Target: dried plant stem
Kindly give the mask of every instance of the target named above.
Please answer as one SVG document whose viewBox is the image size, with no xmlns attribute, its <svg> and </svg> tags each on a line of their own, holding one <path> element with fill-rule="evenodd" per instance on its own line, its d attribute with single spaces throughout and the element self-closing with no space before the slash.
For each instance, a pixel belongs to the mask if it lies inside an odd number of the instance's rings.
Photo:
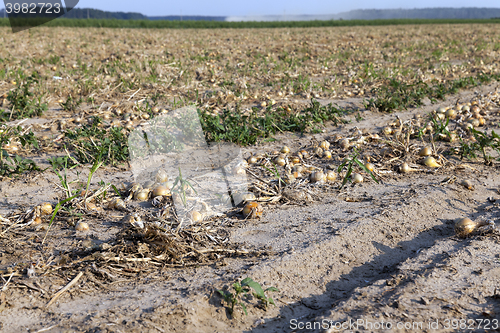
<svg viewBox="0 0 500 333">
<path fill-rule="evenodd" d="M 83 272 L 80 272 L 76 277 L 63 288 L 55 294 L 48 304 L 45 306 L 48 307 L 56 301 L 62 294 L 68 290 L 74 285 L 76 284 L 79 279 L 83 276 Z"/>
</svg>

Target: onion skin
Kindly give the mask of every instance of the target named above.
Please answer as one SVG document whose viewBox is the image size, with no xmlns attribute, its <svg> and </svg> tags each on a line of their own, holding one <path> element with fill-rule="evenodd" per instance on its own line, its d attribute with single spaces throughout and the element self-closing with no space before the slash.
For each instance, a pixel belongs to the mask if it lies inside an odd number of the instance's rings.
<svg viewBox="0 0 500 333">
<path fill-rule="evenodd" d="M 203 220 L 203 218 L 202 214 L 197 211 L 193 211 L 190 213 L 190 217 L 193 222 L 198 222 Z"/>
<path fill-rule="evenodd" d="M 426 147 L 422 148 L 419 152 L 419 156 L 423 157 L 424 156 L 430 156 L 432 154 L 432 150 L 428 147 Z"/>
</svg>

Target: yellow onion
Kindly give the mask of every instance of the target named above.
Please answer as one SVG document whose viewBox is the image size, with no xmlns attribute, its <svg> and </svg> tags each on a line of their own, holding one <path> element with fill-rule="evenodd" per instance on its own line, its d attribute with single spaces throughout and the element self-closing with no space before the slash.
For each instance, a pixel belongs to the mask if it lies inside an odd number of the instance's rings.
<svg viewBox="0 0 500 333">
<path fill-rule="evenodd" d="M 369 171 L 373 172 L 375 168 L 375 166 L 371 163 L 365 163 L 364 165 Z"/>
<path fill-rule="evenodd" d="M 331 159 L 332 157 L 332 155 L 330 151 L 325 151 L 323 154 L 323 158 L 326 159 Z"/>
<path fill-rule="evenodd" d="M 399 172 L 402 173 L 407 173 L 411 171 L 410 167 L 409 166 L 405 161 L 404 163 L 402 163 L 399 167 Z"/>
<path fill-rule="evenodd" d="M 281 153 L 286 154 L 288 154 L 290 151 L 289 147 L 285 146 L 283 146 L 281 150 Z"/>
<path fill-rule="evenodd" d="M 258 162 L 258 158 L 255 156 L 250 156 L 247 161 L 250 164 L 254 164 Z"/>
<path fill-rule="evenodd" d="M 193 222 L 197 222 L 202 221 L 203 217 L 201 213 L 197 211 L 192 211 L 189 216 Z"/>
<path fill-rule="evenodd" d="M 468 180 L 462 180 L 459 184 L 470 190 L 474 189 L 473 188 L 473 187 L 472 183 Z"/>
<path fill-rule="evenodd" d="M 347 150 L 349 148 L 350 144 L 348 139 L 346 138 L 342 139 L 341 139 L 339 143 L 340 147 L 344 150 Z"/>
<path fill-rule="evenodd" d="M 165 186 L 159 185 L 153 189 L 153 194 L 152 192 L 153 197 L 162 196 L 166 196 L 170 194 L 170 190 Z"/>
<path fill-rule="evenodd" d="M 46 202 L 40 205 L 40 210 L 42 215 L 48 215 L 52 214 L 53 210 L 52 205 L 50 203 Z"/>
<path fill-rule="evenodd" d="M 158 183 L 163 183 L 168 181 L 168 176 L 167 172 L 163 169 L 159 169 L 156 174 L 155 177 L 155 181 Z"/>
<path fill-rule="evenodd" d="M 436 160 L 431 156 L 427 156 L 423 161 L 424 164 L 429 167 L 433 168 L 437 168 L 441 166 L 442 165 L 438 164 Z"/>
<path fill-rule="evenodd" d="M 281 156 L 279 156 L 274 159 L 274 163 L 280 166 L 284 166 L 286 163 L 285 158 Z"/>
<path fill-rule="evenodd" d="M 314 155 L 315 153 L 318 157 L 322 157 L 323 155 L 323 149 L 319 147 L 316 147 L 314 150 Z"/>
<path fill-rule="evenodd" d="M 148 199 L 149 193 L 149 189 L 144 189 L 137 191 L 134 195 L 134 199 L 140 201 L 146 201 Z"/>
<path fill-rule="evenodd" d="M 352 182 L 355 183 L 362 183 L 363 181 L 363 177 L 362 175 L 358 173 L 355 173 L 351 175 Z"/>
<path fill-rule="evenodd" d="M 322 141 L 319 146 L 321 148 L 325 150 L 328 150 L 330 146 L 330 143 L 329 142 L 325 140 L 326 141 Z"/>
<path fill-rule="evenodd" d="M 336 172 L 332 170 L 331 170 L 326 173 L 326 180 L 330 182 L 332 182 L 336 180 L 337 176 Z"/>
<path fill-rule="evenodd" d="M 262 216 L 263 209 L 261 205 L 259 203 L 255 202 L 248 202 L 244 207 L 242 212 L 246 219 L 247 218 L 256 218 Z"/>
<path fill-rule="evenodd" d="M 484 226 L 486 226 L 490 223 L 484 221 L 480 222 L 475 222 L 468 218 L 462 218 L 456 222 L 454 226 L 454 230 L 457 236 L 461 238 L 465 238 L 473 234 L 477 229 L 478 228 Z"/>
<path fill-rule="evenodd" d="M 319 170 L 319 171 L 312 172 L 309 179 L 311 183 L 322 182 L 326 181 L 325 180 L 325 175 L 323 171 Z"/>
<path fill-rule="evenodd" d="M 87 231 L 89 230 L 89 226 L 88 223 L 81 221 L 80 221 L 76 224 L 75 229 L 75 230 L 80 231 Z"/>
</svg>

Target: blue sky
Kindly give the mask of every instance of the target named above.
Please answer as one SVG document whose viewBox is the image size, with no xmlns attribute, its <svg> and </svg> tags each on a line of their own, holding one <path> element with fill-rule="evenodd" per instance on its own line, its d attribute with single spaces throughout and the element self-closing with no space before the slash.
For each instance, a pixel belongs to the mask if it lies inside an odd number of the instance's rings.
<svg viewBox="0 0 500 333">
<path fill-rule="evenodd" d="M 434 7 L 487 7 L 500 8 L 500 0 L 422 0 L 418 1 L 410 0 L 405 1 L 397 0 L 381 0 L 377 1 L 369 0 L 334 1 L 330 0 L 253 0 L 249 1 L 219 0 L 192 0 L 162 1 L 144 0 L 140 1 L 134 0 L 80 0 L 76 8 L 94 8 L 109 11 L 138 12 L 150 16 L 179 15 L 237 16 L 256 15 L 272 15 L 325 14 L 332 14 L 357 9 L 417 8 Z"/>
</svg>

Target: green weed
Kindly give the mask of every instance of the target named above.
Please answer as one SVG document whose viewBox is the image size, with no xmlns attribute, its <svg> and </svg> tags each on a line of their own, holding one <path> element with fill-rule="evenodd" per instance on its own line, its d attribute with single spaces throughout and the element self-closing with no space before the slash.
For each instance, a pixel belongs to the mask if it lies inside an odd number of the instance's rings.
<svg viewBox="0 0 500 333">
<path fill-rule="evenodd" d="M 495 150 L 499 156 L 496 160 L 500 161 L 500 136 L 492 130 L 490 137 L 487 133 L 481 132 L 471 128 L 472 133 L 477 141 L 468 143 L 461 141 L 461 146 L 459 152 L 462 158 L 466 157 L 470 159 L 478 157 L 478 154 L 482 155 L 483 159 L 486 164 L 491 164 L 493 157 L 487 153 L 486 148 L 490 147 L 488 148 Z"/>
<path fill-rule="evenodd" d="M 47 110 L 47 105 L 41 102 L 41 97 L 35 98 L 34 94 L 31 90 L 31 86 L 38 83 L 38 78 L 34 75 L 27 78 L 25 82 L 20 82 L 17 87 L 8 93 L 7 100 L 10 102 L 11 112 L 4 110 L 0 112 L 0 121 L 7 121 L 15 119 L 29 118 L 42 115 L 43 112 Z"/>
<path fill-rule="evenodd" d="M 345 166 L 347 166 L 347 170 L 342 183 L 339 189 L 342 189 L 350 178 L 351 175 L 354 169 L 353 166 L 356 164 L 363 170 L 372 177 L 372 178 L 377 184 L 379 183 L 372 172 L 368 169 L 365 166 L 362 162 L 357 159 L 357 156 L 360 154 L 356 151 L 354 151 L 353 155 L 350 157 L 345 159 L 343 163 L 339 166 L 337 171 L 339 174 L 343 170 Z"/>
<path fill-rule="evenodd" d="M 245 304 L 240 300 L 240 295 L 246 295 L 253 289 L 252 295 L 258 299 L 265 310 L 269 304 L 276 305 L 271 297 L 268 297 L 264 294 L 269 291 L 280 291 L 274 287 L 270 287 L 264 290 L 260 284 L 248 277 L 239 282 L 233 283 L 234 294 L 228 291 L 226 292 L 222 290 L 216 290 L 224 299 L 229 306 L 229 311 L 232 317 L 233 316 L 234 310 L 235 305 L 237 304 L 241 306 L 245 314 L 248 315 L 247 308 Z"/>
</svg>

